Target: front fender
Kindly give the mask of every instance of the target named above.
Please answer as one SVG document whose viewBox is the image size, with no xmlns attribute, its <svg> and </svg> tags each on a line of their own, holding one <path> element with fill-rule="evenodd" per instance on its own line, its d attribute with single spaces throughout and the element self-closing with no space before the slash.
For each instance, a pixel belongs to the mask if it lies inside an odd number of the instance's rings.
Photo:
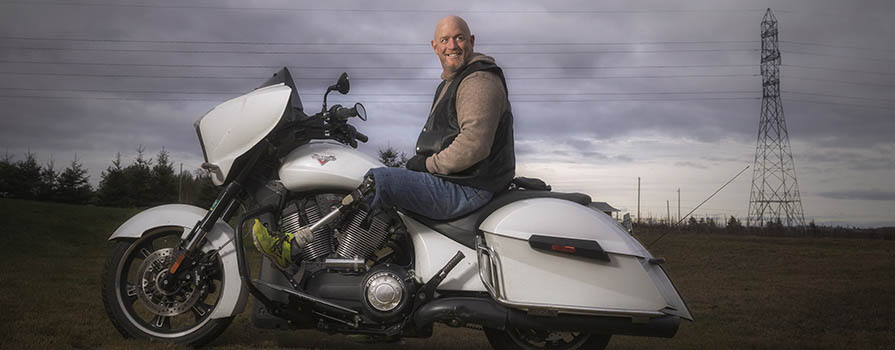
<svg viewBox="0 0 895 350">
<path fill-rule="evenodd" d="M 236 235 L 232 227 L 224 222 L 219 220 L 205 238 L 208 242 L 203 250 L 217 249 L 223 266 L 223 286 L 219 302 L 212 313 L 211 318 L 223 318 L 232 316 L 240 313 L 244 310 L 248 294 L 239 274 L 238 261 L 234 240 Z M 189 205 L 177 204 L 168 204 L 147 209 L 130 218 L 120 226 L 111 236 L 109 240 L 129 238 L 136 239 L 142 237 L 146 232 L 161 227 L 179 227 L 183 229 L 183 236 L 188 235 L 196 224 L 203 219 L 207 211 L 201 208 Z"/>
</svg>

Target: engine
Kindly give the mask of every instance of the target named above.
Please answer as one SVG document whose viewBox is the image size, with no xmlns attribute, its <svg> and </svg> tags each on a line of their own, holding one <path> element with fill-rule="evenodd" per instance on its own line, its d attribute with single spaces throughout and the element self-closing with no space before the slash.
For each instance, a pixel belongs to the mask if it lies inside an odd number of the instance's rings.
<svg viewBox="0 0 895 350">
<path fill-rule="evenodd" d="M 355 258 L 364 259 L 370 256 L 384 245 L 389 234 L 388 218 L 383 215 L 371 215 L 367 210 L 359 209 L 350 213 L 340 221 L 338 227 L 324 226 L 314 232 L 314 239 L 305 249 L 302 254 L 302 260 L 314 260 L 335 253 L 338 257 L 349 259 Z M 337 207 L 343 196 L 331 194 L 323 194 L 309 197 L 287 203 L 281 215 L 280 226 L 282 232 L 294 232 L 300 227 L 312 224 Z"/>
</svg>

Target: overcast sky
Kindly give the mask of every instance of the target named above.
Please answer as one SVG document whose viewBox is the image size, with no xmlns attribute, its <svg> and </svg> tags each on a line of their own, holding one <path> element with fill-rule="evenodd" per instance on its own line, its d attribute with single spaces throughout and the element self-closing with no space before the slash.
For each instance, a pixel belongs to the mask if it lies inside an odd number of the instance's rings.
<svg viewBox="0 0 895 350">
<path fill-rule="evenodd" d="M 668 200 L 674 217 L 677 213 L 677 188 L 681 193 L 681 214 L 685 214 L 754 160 L 761 101 L 759 68 L 760 22 L 768 6 L 779 19 L 783 105 L 806 219 L 820 223 L 865 226 L 895 226 L 895 67 L 895 2 L 812 0 L 598 1 L 358 1 L 86 0 L 82 1 L 2 1 L 0 9 L 0 149 L 19 160 L 30 150 L 42 164 L 53 158 L 58 170 L 76 157 L 86 166 L 95 185 L 118 151 L 129 164 L 141 144 L 152 157 L 164 146 L 185 169 L 196 169 L 203 159 L 192 124 L 216 104 L 254 89 L 279 67 L 290 66 L 307 109 L 319 109 L 322 92 L 345 70 L 352 78 L 351 94 L 331 100 L 365 103 L 370 120 L 355 124 L 372 139 L 359 149 L 371 154 L 388 145 L 409 153 L 425 120 L 441 68 L 429 45 L 437 19 L 452 13 L 465 17 L 476 37 L 476 51 L 492 55 L 505 70 L 516 123 L 517 175 L 543 178 L 557 190 L 583 192 L 632 214 L 637 214 L 637 177 L 642 178 L 641 216 L 666 217 Z M 752 174 L 749 169 L 695 213 L 700 216 L 746 217 Z"/>
</svg>

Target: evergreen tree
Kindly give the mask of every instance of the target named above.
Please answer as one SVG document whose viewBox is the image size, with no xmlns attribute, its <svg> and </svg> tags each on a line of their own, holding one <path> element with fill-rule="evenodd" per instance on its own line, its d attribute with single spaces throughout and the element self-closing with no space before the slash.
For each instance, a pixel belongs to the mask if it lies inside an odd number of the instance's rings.
<svg viewBox="0 0 895 350">
<path fill-rule="evenodd" d="M 177 200 L 177 179 L 173 166 L 170 162 L 168 153 L 163 147 L 156 159 L 156 164 L 152 167 L 151 174 L 151 204 L 156 205 L 166 203 L 171 203 Z"/>
<path fill-rule="evenodd" d="M 10 197 L 22 199 L 36 199 L 40 184 L 41 167 L 38 164 L 33 153 L 27 152 L 24 160 L 16 163 L 13 171 L 10 177 L 8 177 Z"/>
<path fill-rule="evenodd" d="M 7 153 L 0 160 L 0 197 L 12 197 L 12 186 L 11 181 L 16 171 L 16 167 L 12 160 L 11 156 Z"/>
<path fill-rule="evenodd" d="M 130 206 L 143 207 L 148 206 L 152 201 L 153 197 L 152 190 L 153 186 L 152 165 L 152 159 L 146 159 L 143 154 L 145 149 L 142 145 L 137 148 L 138 153 L 137 157 L 132 164 L 125 168 L 124 172 L 126 183 L 126 188 L 125 193 L 129 199 Z"/>
<path fill-rule="evenodd" d="M 88 181 L 87 171 L 78 160 L 76 156 L 70 166 L 63 171 L 58 177 L 58 187 L 56 199 L 60 202 L 75 204 L 87 204 L 92 196 L 93 192 L 92 188 Z"/>
<path fill-rule="evenodd" d="M 221 189 L 214 185 L 211 178 L 211 173 L 203 169 L 198 169 L 196 172 L 196 180 L 198 191 L 198 195 L 191 204 L 204 208 L 210 208 L 216 199 Z"/>
<path fill-rule="evenodd" d="M 56 172 L 53 159 L 51 157 L 47 164 L 42 168 L 40 176 L 40 183 L 38 188 L 37 199 L 44 201 L 52 201 L 56 199 L 56 193 L 58 189 L 58 179 L 60 174 Z"/>
<path fill-rule="evenodd" d="M 101 175 L 101 180 L 97 192 L 99 204 L 104 206 L 127 207 L 133 206 L 127 198 L 127 181 L 121 163 L 121 157 L 120 153 L 116 153 L 116 157 L 111 164 Z"/>
<path fill-rule="evenodd" d="M 737 232 L 742 231 L 743 227 L 740 220 L 738 220 L 735 216 L 731 215 L 727 222 L 726 230 L 733 232 Z"/>
<path fill-rule="evenodd" d="M 404 152 L 399 152 L 390 146 L 385 149 L 378 149 L 379 160 L 385 165 L 389 167 L 404 167 L 409 159 Z"/>
</svg>

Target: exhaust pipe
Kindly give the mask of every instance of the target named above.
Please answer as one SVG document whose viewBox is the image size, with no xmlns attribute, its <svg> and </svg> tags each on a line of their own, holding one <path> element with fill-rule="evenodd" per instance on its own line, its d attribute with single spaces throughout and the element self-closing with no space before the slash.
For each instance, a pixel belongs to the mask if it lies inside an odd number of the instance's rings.
<svg viewBox="0 0 895 350">
<path fill-rule="evenodd" d="M 453 326 L 461 326 L 467 323 L 479 324 L 485 327 L 504 330 L 508 327 L 524 329 L 589 332 L 603 334 L 611 334 L 671 338 L 675 335 L 680 323 L 680 317 L 670 315 L 652 318 L 644 322 L 635 322 L 629 317 L 573 315 L 545 316 L 533 316 L 523 311 L 505 307 L 490 299 L 469 297 L 455 297 L 435 300 L 420 307 L 414 315 L 414 322 L 417 327 L 422 327 L 437 321 L 446 322 Z"/>
</svg>

